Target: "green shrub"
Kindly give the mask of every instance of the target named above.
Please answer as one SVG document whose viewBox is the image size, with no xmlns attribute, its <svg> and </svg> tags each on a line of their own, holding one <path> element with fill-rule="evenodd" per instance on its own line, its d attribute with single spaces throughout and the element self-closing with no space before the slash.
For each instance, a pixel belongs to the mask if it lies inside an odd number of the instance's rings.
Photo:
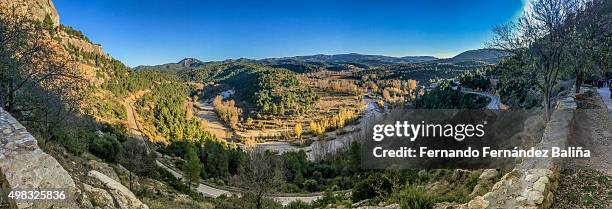
<svg viewBox="0 0 612 209">
<path fill-rule="evenodd" d="M 296 202 L 292 202 L 284 207 L 286 209 L 310 209 L 314 207 L 310 205 L 301 201 L 294 201 Z"/>
<path fill-rule="evenodd" d="M 208 182 L 215 185 L 225 186 L 226 185 L 224 181 L 222 179 L 218 178 L 210 178 L 206 180 Z"/>
<path fill-rule="evenodd" d="M 241 197 L 231 196 L 225 196 L 223 195 L 217 198 L 211 199 L 215 204 L 215 209 L 256 209 L 256 197 L 249 194 L 247 194 Z M 263 198 L 261 204 L 261 208 L 270 209 L 281 209 L 284 207 L 274 200 L 267 198 Z"/>
<path fill-rule="evenodd" d="M 118 156 L 122 149 L 122 147 L 118 140 L 114 137 L 108 136 L 102 137 L 95 137 L 89 147 L 89 151 L 96 156 L 110 162 L 116 162 Z"/>
<path fill-rule="evenodd" d="M 77 156 L 79 156 L 83 153 L 88 150 L 88 144 L 91 138 L 92 137 L 96 137 L 92 135 L 94 134 L 89 134 L 85 132 L 82 132 L 78 134 L 63 134 L 58 137 L 58 140 L 62 146 L 66 148 L 67 151 Z"/>
<path fill-rule="evenodd" d="M 308 179 L 306 180 L 305 180 L 303 184 L 304 184 L 304 188 L 311 192 L 317 191 L 319 187 L 319 183 L 316 180 L 312 179 Z"/>
<path fill-rule="evenodd" d="M 352 190 L 352 195 L 351 199 L 354 203 L 362 200 L 374 198 L 383 198 L 390 194 L 392 190 L 393 185 L 385 175 L 378 173 L 374 173 L 370 175 L 365 180 L 358 182 Z"/>
<path fill-rule="evenodd" d="M 284 189 L 283 190 L 284 192 L 293 193 L 298 193 L 303 191 L 300 188 L 300 187 L 293 183 L 288 183 L 284 185 Z"/>
<path fill-rule="evenodd" d="M 472 174 L 468 178 L 465 183 L 465 188 L 466 186 L 467 190 L 472 191 L 474 188 L 478 183 L 479 176 L 480 172 L 476 172 Z"/>
<path fill-rule="evenodd" d="M 423 189 L 415 186 L 408 186 L 400 192 L 400 204 L 401 208 L 408 209 L 427 209 L 432 208 L 435 202 L 436 202 L 434 198 L 430 195 Z"/>
</svg>

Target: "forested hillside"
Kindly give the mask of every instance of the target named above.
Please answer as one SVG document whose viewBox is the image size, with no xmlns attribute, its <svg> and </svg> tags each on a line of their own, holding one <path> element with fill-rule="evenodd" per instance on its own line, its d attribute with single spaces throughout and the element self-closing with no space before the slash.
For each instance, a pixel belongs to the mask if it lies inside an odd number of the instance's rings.
<svg viewBox="0 0 612 209">
<path fill-rule="evenodd" d="M 228 62 L 228 63 L 208 65 L 201 69 L 181 71 L 177 73 L 187 81 L 196 82 L 216 82 L 229 85 L 236 90 L 236 97 L 240 106 L 247 109 L 253 109 L 253 114 L 268 115 L 266 114 L 281 115 L 300 115 L 306 113 L 308 109 L 318 98 L 316 94 L 309 87 L 300 83 L 296 73 L 282 68 L 274 68 L 263 65 L 255 64 L 247 62 Z"/>
</svg>

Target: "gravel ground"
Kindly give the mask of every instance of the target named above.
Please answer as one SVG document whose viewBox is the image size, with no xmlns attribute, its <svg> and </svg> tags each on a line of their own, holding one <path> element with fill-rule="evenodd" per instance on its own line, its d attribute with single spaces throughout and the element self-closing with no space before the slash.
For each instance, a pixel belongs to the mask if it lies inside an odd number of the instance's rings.
<svg viewBox="0 0 612 209">
<path fill-rule="evenodd" d="M 554 198 L 553 204 L 551 208 L 560 209 L 578 209 L 576 208 L 595 209 L 612 208 L 612 177 L 606 175 L 598 171 L 590 169 L 575 169 L 573 170 L 567 169 L 561 172 L 561 177 L 557 191 Z"/>
<path fill-rule="evenodd" d="M 554 197 L 552 208 L 566 209 L 573 208 L 612 208 L 612 117 L 608 111 L 608 107 L 597 93 L 592 92 L 577 97 L 579 109 L 576 113 L 575 126 L 569 143 L 573 146 L 582 146 L 591 150 L 591 158 L 573 159 L 568 160 L 566 166 L 561 173 L 559 185 Z"/>
</svg>

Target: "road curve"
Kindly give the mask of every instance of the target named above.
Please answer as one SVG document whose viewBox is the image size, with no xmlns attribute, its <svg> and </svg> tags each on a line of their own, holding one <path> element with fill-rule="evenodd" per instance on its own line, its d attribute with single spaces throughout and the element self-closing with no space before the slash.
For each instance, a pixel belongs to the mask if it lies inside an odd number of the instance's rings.
<svg viewBox="0 0 612 209">
<path fill-rule="evenodd" d="M 293 202 L 300 201 L 305 203 L 309 203 L 321 198 L 323 196 L 318 194 L 314 195 L 310 195 L 306 194 L 303 196 L 274 196 L 270 197 L 278 202 L 282 205 L 285 206 Z M 211 197 L 215 198 L 224 195 L 228 195 L 228 196 L 233 194 L 240 195 L 240 194 L 233 193 L 229 191 L 213 187 L 200 182 L 197 188 L 197 192 L 198 192 L 207 197 Z M 182 179 L 182 174 L 176 171 L 162 163 L 156 160 L 157 165 L 163 168 L 171 173 L 174 177 L 178 179 Z"/>
<path fill-rule="evenodd" d="M 462 90 L 460 91 L 465 93 L 472 94 L 476 94 L 482 96 L 484 96 L 490 98 L 490 101 L 488 105 L 487 104 L 487 109 L 495 110 L 499 109 L 500 99 L 499 97 L 494 95 L 487 92 L 480 92 L 474 91 Z"/>
</svg>

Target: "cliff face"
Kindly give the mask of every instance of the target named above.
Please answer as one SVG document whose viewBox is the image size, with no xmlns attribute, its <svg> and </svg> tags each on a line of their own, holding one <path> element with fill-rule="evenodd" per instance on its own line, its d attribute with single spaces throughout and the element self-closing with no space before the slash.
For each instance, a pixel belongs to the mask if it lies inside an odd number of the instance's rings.
<svg viewBox="0 0 612 209">
<path fill-rule="evenodd" d="M 43 21 L 47 15 L 48 15 L 56 26 L 58 26 L 60 22 L 59 20 L 59 16 L 52 1 L 50 0 L 0 0 L 0 4 L 7 6 L 10 8 L 16 8 L 19 12 L 23 12 L 30 15 L 35 19 Z"/>
<path fill-rule="evenodd" d="M 26 17 L 30 17 L 35 20 L 42 21 L 47 17 L 50 17 L 54 25 L 53 29 L 49 29 L 47 38 L 58 45 L 65 53 L 76 61 L 76 65 L 82 76 L 91 84 L 95 86 L 99 86 L 107 80 L 110 76 L 105 71 L 106 66 L 101 66 L 95 61 L 96 57 L 110 59 L 111 57 L 105 54 L 101 46 L 93 43 L 79 31 L 69 27 L 61 25 L 59 15 L 52 1 L 50 0 L 0 0 L 0 7 L 6 8 L 10 11 L 14 9 L 18 14 Z M 83 56 L 87 53 L 87 57 Z"/>
</svg>

